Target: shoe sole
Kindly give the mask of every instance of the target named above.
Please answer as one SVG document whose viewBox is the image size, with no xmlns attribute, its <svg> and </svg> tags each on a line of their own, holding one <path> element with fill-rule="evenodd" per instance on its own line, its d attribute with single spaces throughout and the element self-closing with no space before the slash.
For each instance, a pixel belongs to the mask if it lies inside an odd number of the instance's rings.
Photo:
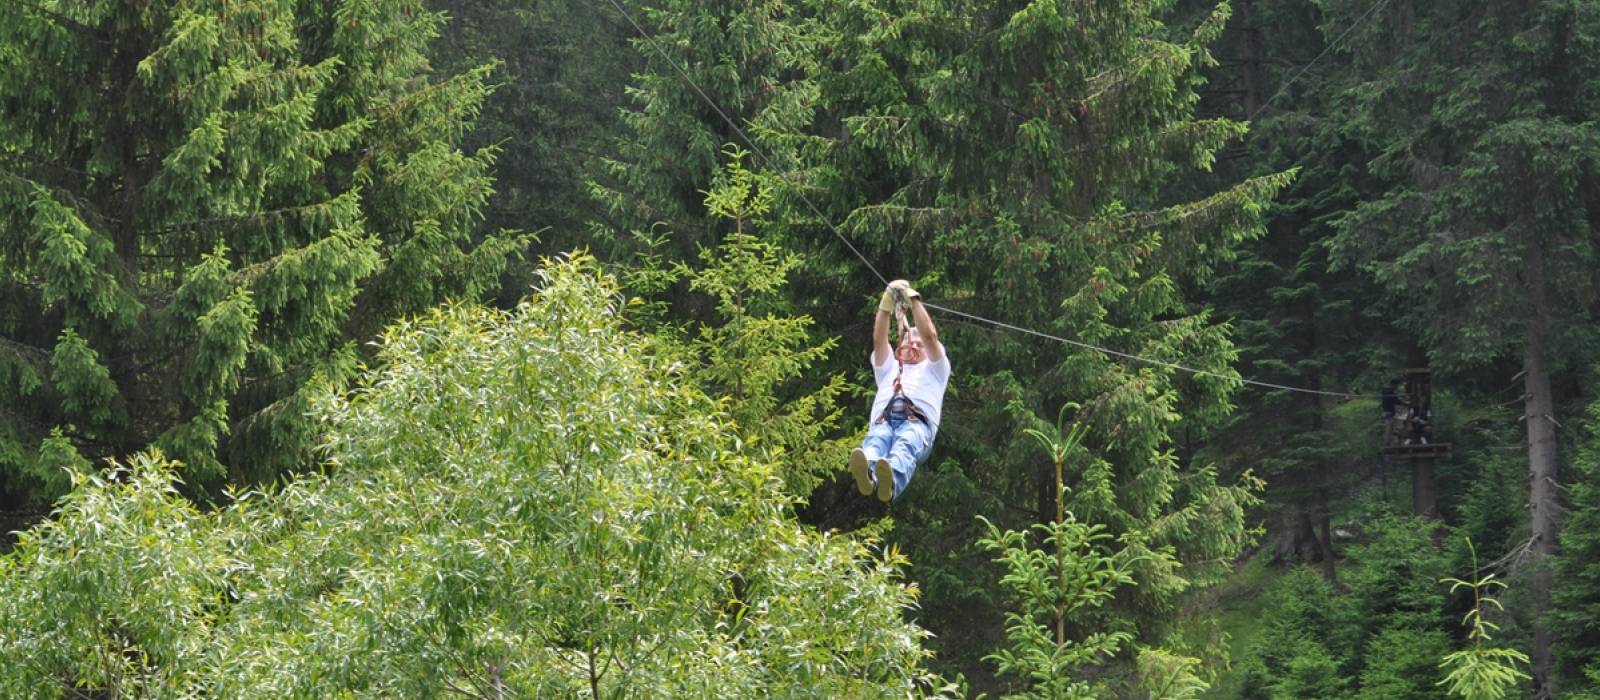
<svg viewBox="0 0 1600 700">
<path fill-rule="evenodd" d="M 873 494 L 873 486 L 869 473 L 868 461 L 862 448 L 855 448 L 850 455 L 850 467 L 859 493 L 864 496 Z"/>
<path fill-rule="evenodd" d="M 893 499 L 893 474 L 887 459 L 879 459 L 876 463 L 877 497 L 881 502 L 888 503 Z"/>
</svg>

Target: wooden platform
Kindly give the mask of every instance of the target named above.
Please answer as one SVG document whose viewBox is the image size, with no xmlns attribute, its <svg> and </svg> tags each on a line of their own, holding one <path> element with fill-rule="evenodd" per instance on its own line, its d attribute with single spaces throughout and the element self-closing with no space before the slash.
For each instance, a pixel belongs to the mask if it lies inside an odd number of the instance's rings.
<svg viewBox="0 0 1600 700">
<path fill-rule="evenodd" d="M 1448 457 L 1452 454 L 1453 448 L 1452 443 L 1430 443 L 1428 444 L 1400 445 L 1385 446 L 1382 450 L 1384 454 L 1403 459 L 1440 459 Z"/>
</svg>

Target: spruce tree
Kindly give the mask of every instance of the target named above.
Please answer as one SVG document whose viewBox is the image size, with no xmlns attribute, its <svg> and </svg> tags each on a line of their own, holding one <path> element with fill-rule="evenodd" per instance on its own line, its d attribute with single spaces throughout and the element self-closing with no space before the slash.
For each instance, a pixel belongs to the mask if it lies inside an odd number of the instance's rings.
<svg viewBox="0 0 1600 700">
<path fill-rule="evenodd" d="M 646 58 L 628 47 L 634 30 L 603 0 L 429 0 L 429 6 L 448 15 L 441 39 L 431 45 L 433 64 L 445 72 L 468 71 L 492 59 L 500 64 L 494 75 L 497 86 L 464 144 L 470 148 L 494 146 L 501 150 L 496 165 L 496 192 L 483 213 L 488 230 L 538 228 L 541 249 L 567 251 L 587 242 L 589 222 L 606 222 L 609 214 L 586 188 L 620 147 L 621 111 L 628 103 L 629 76 Z M 507 286 L 507 292 L 520 294 L 526 285 Z M 518 267 L 531 270 L 534 260 Z"/>
<path fill-rule="evenodd" d="M 615 157 L 606 159 L 590 189 L 607 211 L 597 234 L 619 264 L 627 264 L 630 254 L 655 255 L 682 262 L 695 260 L 700 246 L 715 246 L 731 228 L 727 220 L 708 211 L 703 193 L 722 166 L 724 146 L 750 147 L 738 130 L 761 142 L 763 134 L 787 132 L 805 125 L 800 82 L 793 80 L 808 60 L 808 45 L 793 8 L 782 3 L 668 0 L 647 3 L 621 0 L 625 27 L 640 26 L 630 39 L 643 65 L 628 88 L 631 104 L 622 114 L 624 129 L 616 138 Z M 609 2 L 602 1 L 603 11 L 614 12 Z"/>
<path fill-rule="evenodd" d="M 418 312 L 448 297 L 473 297 L 493 287 L 508 255 L 525 243 L 519 236 L 480 237 L 473 232 L 491 188 L 492 148 L 465 153 L 458 146 L 488 92 L 488 65 L 454 76 L 433 75 L 424 53 L 443 21 L 420 0 L 343 0 L 318 4 L 285 0 L 201 0 L 183 3 L 41 1 L 6 4 L 0 15 L 0 267 L 0 487 L 9 501 L 49 498 L 62 490 L 62 463 L 122 458 L 153 444 L 186 465 L 185 482 L 195 489 L 269 480 L 306 463 L 314 428 L 305 414 L 308 390 L 351 374 L 368 340 L 389 320 Z"/>
<path fill-rule="evenodd" d="M 1337 499 L 1352 484 L 1375 473 L 1372 457 L 1379 445 L 1378 406 L 1369 400 L 1351 403 L 1339 395 L 1355 389 L 1370 395 L 1385 378 L 1367 366 L 1401 367 L 1387 348 L 1397 344 L 1375 286 L 1351 269 L 1333 270 L 1326 244 L 1337 231 L 1328 219 L 1354 205 L 1360 193 L 1347 174 L 1364 166 L 1369 154 L 1343 132 L 1347 115 L 1338 98 L 1338 79 L 1348 72 L 1349 58 L 1337 52 L 1322 53 L 1328 40 L 1317 28 L 1318 13 L 1311 3 L 1267 3 L 1245 0 L 1232 3 L 1235 13 L 1217 46 L 1222 66 L 1207 72 L 1211 79 L 1202 91 L 1201 113 L 1252 119 L 1249 137 L 1220 154 L 1216 173 L 1253 175 L 1298 168 L 1297 178 L 1271 206 L 1264 238 L 1242 248 L 1237 259 L 1220 265 L 1216 279 L 1204 289 L 1204 299 L 1232 324 L 1240 352 L 1239 373 L 1256 379 L 1329 392 L 1325 394 L 1254 389 L 1239 393 L 1239 404 L 1222 429 L 1209 435 L 1202 454 L 1236 469 L 1254 465 L 1267 484 L 1268 538 L 1274 560 L 1320 561 L 1325 577 L 1336 577 L 1330 518 Z M 1187 188 L 1203 187 L 1212 174 L 1193 176 Z"/>
<path fill-rule="evenodd" d="M 1120 539 L 1138 585 L 1121 590 L 1109 615 L 1152 632 L 1179 592 L 1215 573 L 1249 538 L 1242 511 L 1252 498 L 1242 485 L 1220 483 L 1209 466 L 1179 460 L 1174 448 L 1185 427 L 1202 432 L 1226 414 L 1234 388 L 1227 330 L 1184 293 L 1258 232 L 1261 208 L 1289 178 L 1276 172 L 1179 199 L 1161 194 L 1172 173 L 1209 167 L 1218 148 L 1244 131 L 1238 121 L 1194 118 L 1195 89 L 1226 10 L 1175 40 L 1154 15 L 1160 3 L 1113 3 L 1080 18 L 1058 3 L 924 2 L 757 4 L 734 14 L 721 4 L 665 3 L 638 13 L 657 43 L 636 42 L 648 60 L 634 88 L 639 107 L 627 116 L 632 132 L 611 179 L 596 188 L 653 255 L 681 261 L 730 230 L 707 216 L 697 192 L 712 180 L 719 145 L 740 138 L 655 51 L 659 45 L 769 157 L 756 165 L 780 172 L 768 235 L 806 257 L 790 292 L 828 329 L 844 329 L 859 320 L 870 274 L 832 235 L 831 221 L 883 272 L 912 278 L 931 300 L 961 310 L 1222 374 L 1222 378 L 1187 374 L 1023 336 L 989 335 L 936 310 L 958 371 L 936 455 L 896 513 L 898 539 L 915 552 L 934 625 L 1000 616 L 964 572 L 982 564 L 972 512 L 998 513 L 1009 530 L 1049 520 L 1055 506 L 1048 471 L 1022 431 L 1074 401 L 1095 438 L 1070 457 L 1072 511 Z M 866 381 L 853 336 L 827 368 Z M 841 522 L 834 497 L 819 491 L 809 513 L 827 523 Z M 970 663 L 990 649 L 968 647 L 961 651 Z M 691 308 L 676 310 L 676 318 L 708 318 Z"/>
<path fill-rule="evenodd" d="M 1209 169 L 1219 148 L 1245 131 L 1238 121 L 1195 117 L 1196 88 L 1211 59 L 1207 49 L 1228 16 L 1223 6 L 1192 31 L 1178 32 L 1155 19 L 1160 3 L 1102 3 L 1086 14 L 1061 3 L 926 1 L 857 3 L 824 17 L 816 135 L 795 148 L 816 157 L 805 182 L 828 210 L 844 210 L 842 233 L 890 275 L 907 275 L 931 303 L 956 370 L 935 455 L 896 510 L 898 532 L 944 607 L 929 603 L 930 616 L 952 622 L 984 612 L 988 596 L 963 579 L 976 554 L 948 543 L 977 538 L 960 513 L 996 513 L 1002 527 L 1048 522 L 1057 511 L 1051 463 L 1041 460 L 1024 430 L 1049 428 L 1042 418 L 1069 404 L 1089 437 L 1067 457 L 1068 510 L 1114 537 L 1136 585 L 1119 588 L 1112 604 L 1081 624 L 1140 632 L 1140 643 L 1154 641 L 1178 594 L 1207 579 L 1249 539 L 1242 510 L 1252 501 L 1247 485 L 1220 482 L 1211 466 L 1179 459 L 1177 448 L 1185 430 L 1204 431 L 1227 413 L 1235 390 L 1227 328 L 1184 294 L 1259 232 L 1262 207 L 1289 179 L 1283 172 L 1230 183 L 1193 197 L 1168 198 L 1162 190 L 1174 173 Z M 1222 375 L 1197 375 L 1018 333 L 991 332 L 954 312 L 980 316 Z M 828 267 L 859 273 L 862 264 L 836 243 Z M 828 230 L 798 219 L 792 236 L 828 240 Z"/>
<path fill-rule="evenodd" d="M 1571 510 L 1561 536 L 1561 551 L 1555 565 L 1556 577 L 1553 601 L 1552 625 L 1556 641 L 1558 671 L 1565 687 L 1573 689 L 1589 686 L 1592 693 L 1600 694 L 1600 684 L 1585 678 L 1585 671 L 1600 671 L 1600 595 L 1600 401 L 1595 401 L 1587 408 L 1585 435 L 1574 459 L 1569 498 Z"/>
<path fill-rule="evenodd" d="M 1576 368 L 1566 360 L 1585 356 L 1575 332 L 1592 322 L 1597 248 L 1593 223 L 1600 208 L 1600 138 L 1592 123 L 1600 102 L 1600 54 L 1590 49 L 1600 38 L 1600 18 L 1589 4 L 1567 0 L 1542 0 L 1517 4 L 1460 2 L 1398 3 L 1385 7 L 1349 36 L 1358 72 L 1345 91 L 1356 111 L 1349 132 L 1379 154 L 1367 170 L 1378 182 L 1372 195 L 1341 220 L 1335 256 L 1366 271 L 1392 295 L 1401 323 L 1416 335 L 1432 360 L 1449 371 L 1483 367 L 1506 358 L 1520 364 L 1526 437 L 1533 638 L 1531 653 L 1536 698 L 1554 694 L 1552 639 L 1542 617 L 1549 611 L 1552 582 L 1547 560 L 1556 551 L 1562 505 L 1556 430 L 1564 417 L 1561 403 Z M 1351 26 L 1370 5 L 1338 1 L 1327 6 L 1336 26 Z"/>
</svg>

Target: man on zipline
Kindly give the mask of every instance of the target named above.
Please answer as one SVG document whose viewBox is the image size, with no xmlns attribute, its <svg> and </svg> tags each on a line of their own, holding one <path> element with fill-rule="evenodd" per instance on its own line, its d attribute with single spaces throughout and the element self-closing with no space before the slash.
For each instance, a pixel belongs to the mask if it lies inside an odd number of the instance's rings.
<svg viewBox="0 0 1600 700">
<path fill-rule="evenodd" d="M 860 447 L 853 450 L 850 456 L 851 471 L 859 492 L 887 503 L 903 492 L 920 462 L 928 456 L 939 425 L 942 401 L 950 375 L 950 364 L 935 327 L 918 294 L 906 280 L 895 280 L 884 292 L 875 317 L 871 360 L 877 385 L 869 430 Z M 901 328 L 899 347 L 892 349 L 889 343 L 889 327 L 898 304 L 908 307 L 910 328 Z"/>
</svg>

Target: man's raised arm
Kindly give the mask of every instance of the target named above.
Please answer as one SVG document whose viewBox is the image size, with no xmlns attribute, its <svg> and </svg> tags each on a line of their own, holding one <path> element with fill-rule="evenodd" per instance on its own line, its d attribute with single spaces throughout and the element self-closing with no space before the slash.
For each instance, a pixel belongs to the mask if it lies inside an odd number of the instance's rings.
<svg viewBox="0 0 1600 700">
<path fill-rule="evenodd" d="M 895 303 L 893 290 L 886 288 L 880 300 L 879 306 L 874 319 L 873 336 L 873 366 L 881 365 L 894 355 L 888 339 L 890 323 Z"/>
</svg>

